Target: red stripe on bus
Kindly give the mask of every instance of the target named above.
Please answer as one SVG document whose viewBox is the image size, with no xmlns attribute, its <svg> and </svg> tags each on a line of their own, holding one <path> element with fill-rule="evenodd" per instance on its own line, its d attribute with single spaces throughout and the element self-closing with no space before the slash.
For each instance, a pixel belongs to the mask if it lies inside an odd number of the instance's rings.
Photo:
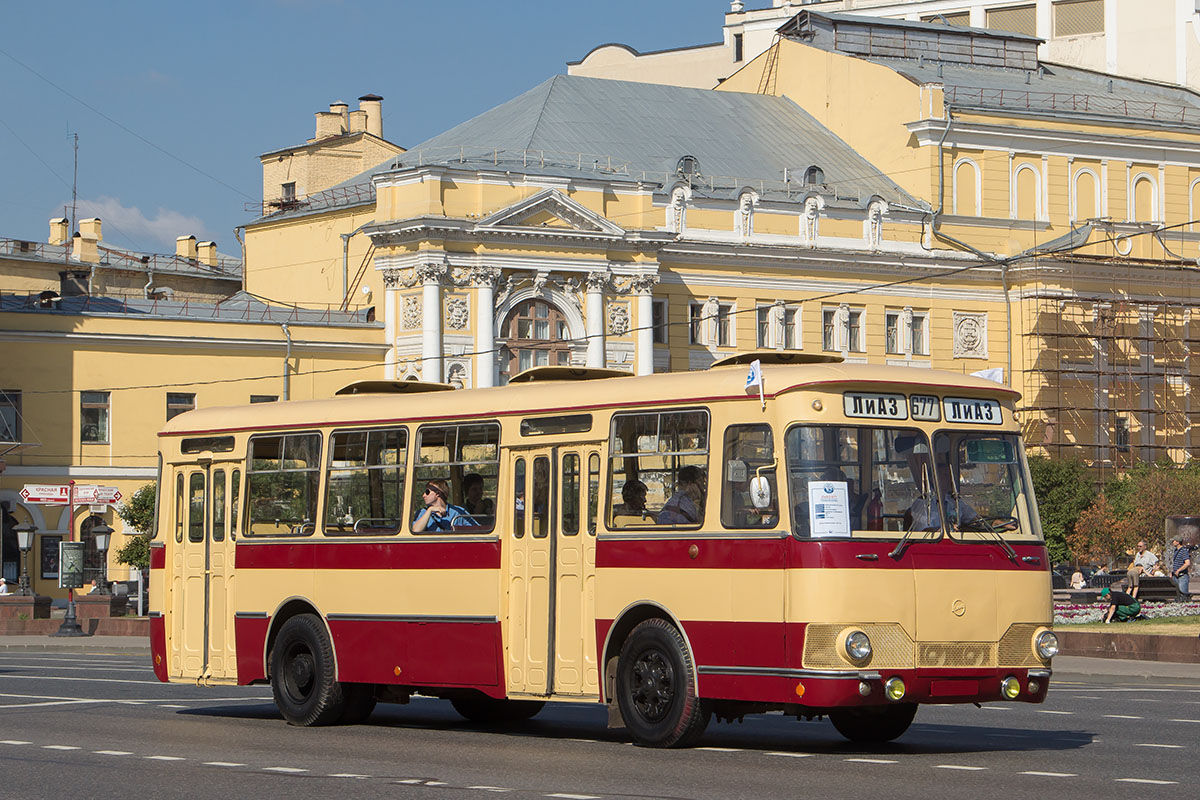
<svg viewBox="0 0 1200 800">
<path fill-rule="evenodd" d="M 330 619 L 329 623 L 338 664 L 338 680 L 347 682 L 480 688 L 492 696 L 503 697 L 501 625 L 497 622 L 455 622 L 355 619 Z"/>
<path fill-rule="evenodd" d="M 150 547 L 149 564 L 151 570 L 158 570 L 165 569 L 166 564 L 165 553 L 165 546 Z"/>
<path fill-rule="evenodd" d="M 168 682 L 168 671 L 166 643 L 165 618 L 160 615 L 149 618 L 149 634 L 152 664 L 155 676 L 162 682 Z"/>
<path fill-rule="evenodd" d="M 785 541 L 781 539 L 711 539 L 699 537 L 686 539 L 656 540 L 606 538 L 596 543 L 596 567 L 601 568 L 678 568 L 715 569 L 779 569 L 785 566 Z"/>
<path fill-rule="evenodd" d="M 269 618 L 265 617 L 238 617 L 234 619 L 238 684 L 243 685 L 266 679 L 266 666 L 264 662 L 264 648 L 269 628 Z"/>
<path fill-rule="evenodd" d="M 435 542 L 400 538 L 389 542 L 348 542 L 336 541 L 254 544 L 239 542 L 236 549 L 236 569 L 499 569 L 501 565 L 500 543 L 496 541 Z"/>
</svg>

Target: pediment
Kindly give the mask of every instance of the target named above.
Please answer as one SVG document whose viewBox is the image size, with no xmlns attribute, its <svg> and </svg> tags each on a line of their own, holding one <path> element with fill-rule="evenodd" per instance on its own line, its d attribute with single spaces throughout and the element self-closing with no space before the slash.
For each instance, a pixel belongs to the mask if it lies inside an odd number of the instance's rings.
<svg viewBox="0 0 1200 800">
<path fill-rule="evenodd" d="M 507 230 L 525 232 L 537 231 L 565 235 L 577 234 L 611 236 L 620 236 L 625 233 L 624 229 L 575 201 L 559 190 L 551 188 L 542 191 L 522 201 L 498 211 L 479 221 L 476 230 Z"/>
</svg>

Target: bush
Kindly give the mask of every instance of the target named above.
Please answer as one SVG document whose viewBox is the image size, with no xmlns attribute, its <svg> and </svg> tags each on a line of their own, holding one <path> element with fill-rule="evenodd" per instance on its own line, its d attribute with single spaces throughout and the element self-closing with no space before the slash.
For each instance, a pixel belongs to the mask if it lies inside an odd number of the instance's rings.
<svg viewBox="0 0 1200 800">
<path fill-rule="evenodd" d="M 1076 524 L 1082 512 L 1092 505 L 1097 495 L 1090 469 L 1080 460 L 1055 460 L 1042 456 L 1029 457 L 1031 477 L 1038 503 L 1039 517 L 1052 564 L 1071 560 L 1073 555 L 1072 541 L 1075 536 Z"/>
<path fill-rule="evenodd" d="M 139 488 L 128 500 L 117 508 L 117 513 L 125 523 L 137 532 L 117 549 L 115 555 L 118 562 L 143 570 L 149 569 L 149 545 L 154 523 L 156 484 L 150 483 Z"/>
</svg>

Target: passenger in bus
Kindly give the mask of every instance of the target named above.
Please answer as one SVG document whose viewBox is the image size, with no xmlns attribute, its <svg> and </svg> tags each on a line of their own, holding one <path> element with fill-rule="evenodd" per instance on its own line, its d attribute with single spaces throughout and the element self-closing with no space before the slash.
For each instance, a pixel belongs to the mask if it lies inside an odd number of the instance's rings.
<svg viewBox="0 0 1200 800">
<path fill-rule="evenodd" d="M 426 507 L 417 513 L 414 519 L 412 528 L 415 533 L 434 531 L 451 531 L 479 524 L 462 507 L 448 504 L 449 484 L 443 479 L 432 479 L 426 484 L 422 497 Z"/>
<path fill-rule="evenodd" d="M 706 479 L 703 469 L 693 465 L 688 465 L 679 470 L 677 490 L 658 513 L 657 521 L 661 524 L 672 525 L 682 525 L 697 524 L 703 521 L 703 509 L 706 490 Z"/>
<path fill-rule="evenodd" d="M 475 473 L 469 473 L 463 477 L 462 485 L 464 497 L 463 506 L 468 513 L 474 516 L 492 518 L 495 514 L 495 504 L 493 500 L 484 497 L 484 480 L 481 474 Z"/>
<path fill-rule="evenodd" d="M 622 487 L 621 492 L 623 502 L 613 507 L 614 516 L 635 516 L 644 518 L 651 515 L 646 506 L 648 490 L 647 485 L 641 481 L 636 479 L 626 480 Z"/>
</svg>

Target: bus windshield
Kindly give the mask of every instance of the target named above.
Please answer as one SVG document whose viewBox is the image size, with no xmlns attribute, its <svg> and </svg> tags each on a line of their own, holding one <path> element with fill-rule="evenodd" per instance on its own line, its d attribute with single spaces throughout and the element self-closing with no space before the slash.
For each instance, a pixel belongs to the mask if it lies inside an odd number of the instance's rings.
<svg viewBox="0 0 1200 800">
<path fill-rule="evenodd" d="M 1005 539 L 1039 539 L 1040 535 L 1032 502 L 1033 493 L 1018 436 L 1011 434 L 954 431 L 937 433 L 934 438 L 936 471 L 949 531 L 952 537 L 969 541 L 994 539 L 998 533 Z"/>
</svg>

